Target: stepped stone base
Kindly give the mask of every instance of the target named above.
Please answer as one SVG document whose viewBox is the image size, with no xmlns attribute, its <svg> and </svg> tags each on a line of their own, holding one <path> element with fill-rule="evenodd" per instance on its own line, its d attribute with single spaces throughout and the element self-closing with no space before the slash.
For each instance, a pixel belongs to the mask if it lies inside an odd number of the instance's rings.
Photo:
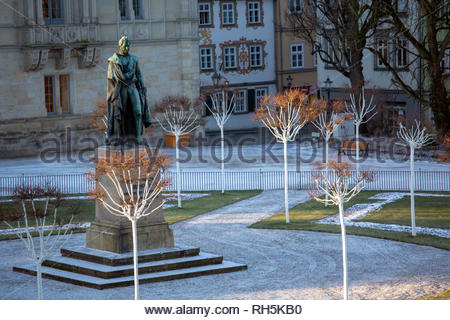
<svg viewBox="0 0 450 320">
<path fill-rule="evenodd" d="M 131 252 L 121 254 L 84 247 L 61 248 L 61 255 L 44 261 L 42 269 L 43 277 L 59 281 L 101 290 L 111 288 L 134 285 L 133 256 Z M 200 252 L 200 248 L 190 247 L 174 247 L 140 251 L 138 256 L 139 284 L 195 277 L 205 275 L 233 272 L 247 269 L 247 265 L 224 261 L 222 256 Z M 13 266 L 13 271 L 32 275 L 36 275 L 35 265 Z"/>
</svg>

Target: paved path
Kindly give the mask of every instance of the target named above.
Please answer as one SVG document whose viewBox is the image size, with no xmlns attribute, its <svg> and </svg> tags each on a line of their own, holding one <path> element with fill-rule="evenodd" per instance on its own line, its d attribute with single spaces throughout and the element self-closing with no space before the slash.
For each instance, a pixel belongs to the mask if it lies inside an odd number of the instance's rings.
<svg viewBox="0 0 450 320">
<path fill-rule="evenodd" d="M 341 243 L 339 234 L 298 231 L 249 229 L 248 225 L 283 209 L 283 191 L 266 191 L 257 196 L 174 225 L 175 243 L 198 246 L 204 251 L 223 255 L 226 260 L 248 264 L 248 270 L 234 273 L 141 285 L 141 299 L 342 299 Z M 348 246 L 350 299 L 409 299 L 439 292 L 450 288 L 450 252 L 429 247 L 364 237 L 348 236 Z M 15 241 L 1 241 L 0 246 L 0 270 L 2 277 L 0 284 L 0 299 L 32 299 L 36 297 L 35 278 L 11 272 L 11 265 L 26 262 L 21 242 Z M 45 298 L 50 299 L 129 299 L 133 297 L 133 287 L 99 291 L 44 279 Z M 307 193 L 300 191 L 294 191 L 290 193 L 290 206 L 309 200 Z M 86 237 L 83 233 L 72 236 L 69 245 L 81 245 Z"/>
</svg>

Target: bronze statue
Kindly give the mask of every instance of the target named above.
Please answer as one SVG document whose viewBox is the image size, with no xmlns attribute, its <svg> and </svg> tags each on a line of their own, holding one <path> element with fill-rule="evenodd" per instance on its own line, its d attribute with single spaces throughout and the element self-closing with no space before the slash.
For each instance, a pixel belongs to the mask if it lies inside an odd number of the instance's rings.
<svg viewBox="0 0 450 320">
<path fill-rule="evenodd" d="M 119 41 L 119 52 L 114 54 L 108 60 L 109 65 L 108 69 L 107 84 L 107 115 L 108 119 L 107 132 L 107 144 L 115 145 L 133 142 L 140 143 L 144 129 L 151 124 L 150 112 L 146 96 L 146 88 L 139 68 L 137 56 L 129 54 L 130 43 L 127 37 L 123 36 Z"/>
</svg>

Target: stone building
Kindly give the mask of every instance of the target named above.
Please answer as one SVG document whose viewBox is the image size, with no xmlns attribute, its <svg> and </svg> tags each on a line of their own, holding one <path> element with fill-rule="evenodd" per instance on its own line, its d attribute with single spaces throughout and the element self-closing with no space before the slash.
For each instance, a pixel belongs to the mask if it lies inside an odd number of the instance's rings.
<svg viewBox="0 0 450 320">
<path fill-rule="evenodd" d="M 317 55 L 313 55 L 311 45 L 307 42 L 296 37 L 295 33 L 289 21 L 289 15 L 294 14 L 301 14 L 306 10 L 311 10 L 310 3 L 302 0 L 275 0 L 274 11 L 275 35 L 276 69 L 277 89 L 280 91 L 290 87 L 300 88 L 306 93 L 311 94 L 315 94 L 317 90 Z"/>
<path fill-rule="evenodd" d="M 252 116 L 260 98 L 267 94 L 273 94 L 277 93 L 275 69 L 274 14 L 274 0 L 226 0 L 214 1 L 198 0 L 199 24 L 200 87 L 206 87 L 213 86 L 212 77 L 215 73 L 220 76 L 222 81 L 227 81 L 229 88 L 236 91 L 236 106 L 233 114 L 225 125 L 226 139 L 236 142 L 248 134 L 253 137 L 262 125 L 259 121 L 252 121 Z M 213 141 L 218 137 L 218 128 L 212 116 L 206 116 L 205 130 L 208 140 Z"/>
<path fill-rule="evenodd" d="M 150 106 L 167 94 L 184 94 L 191 97 L 197 96 L 199 92 L 198 27 L 197 0 L 5 0 L 0 3 L 0 97 L 0 157 L 36 155 L 46 147 L 55 147 L 55 139 L 59 140 L 64 153 L 67 137 L 67 128 L 70 128 L 70 145 L 73 150 L 86 148 L 87 141 L 82 138 L 97 138 L 102 136 L 91 127 L 90 115 L 98 102 L 106 99 L 106 84 L 107 58 L 117 51 L 117 43 L 122 35 L 127 35 L 132 42 L 131 53 L 138 57 L 148 91 Z"/>
</svg>

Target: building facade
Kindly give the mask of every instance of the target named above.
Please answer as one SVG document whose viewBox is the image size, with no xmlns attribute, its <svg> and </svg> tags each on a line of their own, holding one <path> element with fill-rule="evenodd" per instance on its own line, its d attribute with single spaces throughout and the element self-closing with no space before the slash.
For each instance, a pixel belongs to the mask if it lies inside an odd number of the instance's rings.
<svg viewBox="0 0 450 320">
<path fill-rule="evenodd" d="M 251 120 L 259 99 L 268 94 L 276 93 L 274 23 L 274 1 L 268 0 L 226 0 L 214 1 L 198 0 L 199 30 L 200 87 L 212 87 L 212 76 L 216 73 L 220 76 L 222 81 L 227 81 L 230 90 L 236 90 L 236 106 L 233 114 L 224 127 L 228 137 L 233 134 L 240 137 L 242 133 L 249 133 L 254 132 L 263 125 L 259 122 Z M 215 135 L 219 129 L 211 116 L 206 116 L 205 130 L 207 135 Z"/>
<path fill-rule="evenodd" d="M 367 125 L 366 134 L 374 135 L 394 136 L 401 122 L 411 124 L 420 117 L 421 112 L 419 103 L 404 91 L 391 82 L 393 77 L 381 60 L 376 57 L 368 50 L 363 50 L 363 72 L 366 89 L 371 89 L 375 94 L 375 102 L 377 106 L 377 115 Z M 408 51 L 413 49 L 408 44 L 406 39 L 399 37 L 395 37 L 393 32 L 388 28 L 381 27 L 378 31 L 367 43 L 383 53 L 384 57 L 390 61 L 400 73 L 403 80 L 415 90 L 419 90 L 420 86 L 419 59 L 414 60 L 414 56 Z M 318 82 L 323 96 L 330 95 L 331 99 L 342 99 L 349 102 L 349 89 L 351 85 L 349 80 L 331 66 L 319 59 L 317 65 Z M 401 16 L 411 26 L 417 25 L 418 13 L 412 2 L 403 0 L 396 3 Z M 323 47 L 327 47 L 327 43 L 321 39 Z M 327 90 L 327 78 L 331 81 Z M 416 27 L 416 32 L 420 31 Z"/>
<path fill-rule="evenodd" d="M 308 1 L 298 0 L 275 0 L 274 11 L 275 35 L 276 70 L 277 86 L 278 92 L 290 87 L 300 88 L 306 93 L 311 94 L 315 94 L 317 90 L 317 56 L 312 54 L 312 49 L 311 45 L 295 36 L 295 32 L 291 26 L 289 20 L 289 15 L 294 14 L 301 14 L 306 10 L 312 10 Z"/>
<path fill-rule="evenodd" d="M 192 97 L 199 95 L 198 25 L 196 0 L 5 0 L 0 5 L 0 58 L 2 62 L 0 84 L 0 157 L 35 155 L 47 146 L 49 138 L 56 138 L 61 141 L 63 152 L 67 141 L 67 128 L 71 129 L 71 148 L 78 149 L 85 147 L 81 139 L 89 137 L 95 138 L 100 135 L 91 127 L 90 115 L 98 102 L 106 99 L 107 60 L 117 49 L 117 43 L 122 35 L 127 35 L 131 42 L 131 53 L 138 57 L 147 88 L 150 106 L 167 94 L 182 94 Z"/>
</svg>

